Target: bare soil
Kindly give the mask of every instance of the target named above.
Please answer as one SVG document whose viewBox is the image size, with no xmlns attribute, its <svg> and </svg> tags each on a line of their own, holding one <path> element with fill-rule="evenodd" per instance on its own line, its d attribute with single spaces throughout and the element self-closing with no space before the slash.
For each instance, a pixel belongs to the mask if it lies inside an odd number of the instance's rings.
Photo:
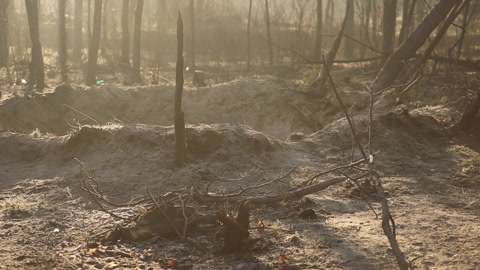
<svg viewBox="0 0 480 270">
<path fill-rule="evenodd" d="M 173 85 L 122 87 L 107 85 L 88 88 L 64 85 L 25 97 L 20 89 L 13 86 L 3 91 L 0 111 L 0 269 L 168 269 L 168 259 L 176 259 L 178 269 L 396 269 L 396 262 L 381 226 L 381 221 L 348 182 L 308 196 L 298 201 L 286 201 L 278 204 L 254 206 L 251 213 L 251 226 L 262 220 L 266 227 L 265 233 L 251 231 L 254 237 L 262 238 L 252 249 L 229 255 L 214 254 L 223 244 L 215 236 L 218 225 L 202 227 L 192 232 L 188 237 L 209 251 L 202 251 L 174 238 L 155 238 L 140 242 L 99 243 L 101 238 L 121 222 L 101 210 L 90 197 L 78 187 L 79 164 L 74 158 L 83 162 L 86 170 L 95 173 L 109 198 L 116 202 L 126 202 L 137 196 L 146 196 L 146 189 L 159 195 L 175 189 L 189 189 L 192 183 L 204 188 L 215 178 L 241 179 L 214 183 L 209 191 L 219 193 L 253 185 L 263 179 L 273 179 L 295 168 L 286 180 L 258 190 L 257 195 L 278 193 L 326 169 L 345 164 L 360 157 L 358 151 L 352 153 L 352 139 L 346 120 L 342 117 L 337 103 L 330 97 L 320 100 L 311 96 L 295 83 L 271 75 L 238 79 L 206 87 L 186 89 L 184 99 L 187 129 L 188 163 L 179 169 L 174 164 Z M 372 146 L 376 153 L 375 165 L 382 178 L 396 226 L 397 239 L 407 258 L 416 269 L 480 269 L 480 134 L 451 135 L 447 129 L 460 115 L 458 106 L 437 104 L 431 100 L 421 105 L 416 104 L 374 116 Z M 367 117 L 368 95 L 344 85 L 342 94 L 348 106 L 356 104 L 355 122 L 362 144 L 367 142 Z M 316 219 L 302 220 L 297 214 L 308 207 L 316 211 Z M 382 212 L 378 198 L 373 194 L 368 198 L 376 213 Z M 205 209 L 209 212 L 219 208 L 235 209 L 235 205 L 218 205 Z M 452 91 L 437 88 L 439 97 L 447 96 Z M 115 209 L 119 213 L 136 209 Z M 326 175 L 322 180 L 336 175 Z"/>
</svg>

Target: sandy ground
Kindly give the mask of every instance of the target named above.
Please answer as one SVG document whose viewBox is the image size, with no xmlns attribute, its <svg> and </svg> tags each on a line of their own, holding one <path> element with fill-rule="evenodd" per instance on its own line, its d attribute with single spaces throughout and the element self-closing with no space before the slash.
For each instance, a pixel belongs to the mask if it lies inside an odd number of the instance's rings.
<svg viewBox="0 0 480 270">
<path fill-rule="evenodd" d="M 174 164 L 173 85 L 123 88 L 108 85 L 89 88 L 61 86 L 33 96 L 23 96 L 19 89 L 12 88 L 3 93 L 0 105 L 0 250 L 0 269 L 167 269 L 166 259 L 176 259 L 178 269 L 395 269 L 396 262 L 382 229 L 380 220 L 348 182 L 333 186 L 326 190 L 312 194 L 301 200 L 254 206 L 251 213 L 251 226 L 262 219 L 267 229 L 261 234 L 252 229 L 253 235 L 262 239 L 253 249 L 229 255 L 214 254 L 222 245 L 221 239 L 215 239 L 216 224 L 192 232 L 189 237 L 209 251 L 201 251 L 181 241 L 156 237 L 147 241 L 100 244 L 100 238 L 120 221 L 103 212 L 88 195 L 78 187 L 79 164 L 74 158 L 83 162 L 86 170 L 95 173 L 109 198 L 118 202 L 125 202 L 136 196 L 146 196 L 146 188 L 158 194 L 190 187 L 192 182 L 204 189 L 214 178 L 242 179 L 233 185 L 229 182 L 217 182 L 210 190 L 214 192 L 228 191 L 255 184 L 261 179 L 273 179 L 295 168 L 287 180 L 258 190 L 257 195 L 277 193 L 326 169 L 349 163 L 352 157 L 352 139 L 347 124 L 334 100 L 316 100 L 294 83 L 269 76 L 236 79 L 235 81 L 185 91 L 184 102 L 187 126 L 188 163 L 179 169 Z M 451 136 L 447 129 L 449 122 L 458 118 L 458 110 L 445 106 L 423 106 L 409 111 L 399 110 L 374 117 L 372 147 L 376 153 L 376 167 L 381 175 L 396 225 L 397 239 L 407 258 L 416 269 L 480 269 L 480 142 L 478 135 Z M 347 104 L 355 104 L 360 111 L 368 102 L 363 94 L 345 91 Z M 357 112 L 355 121 L 362 144 L 367 142 L 365 113 Z M 298 212 L 307 208 L 315 209 L 318 218 L 308 220 L 298 218 Z M 377 214 L 381 211 L 378 198 L 371 194 L 369 200 Z M 280 263 L 281 254 L 286 254 L 285 264 Z M 228 206 L 211 206 L 211 212 L 220 207 L 235 208 Z M 353 155 L 354 159 L 360 157 L 357 150 Z M 290 137 L 291 132 L 304 133 Z M 322 180 L 336 176 L 327 174 Z M 119 213 L 133 209 L 117 209 Z"/>
</svg>

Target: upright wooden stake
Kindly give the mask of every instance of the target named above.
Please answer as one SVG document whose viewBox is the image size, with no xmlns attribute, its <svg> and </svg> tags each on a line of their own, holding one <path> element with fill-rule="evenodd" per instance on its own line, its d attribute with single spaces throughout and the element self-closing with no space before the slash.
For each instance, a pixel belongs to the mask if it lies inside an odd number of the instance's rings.
<svg viewBox="0 0 480 270">
<path fill-rule="evenodd" d="M 184 83 L 183 72 L 184 61 L 183 56 L 183 23 L 180 12 L 178 13 L 177 28 L 177 51 L 176 74 L 175 104 L 174 124 L 175 128 L 175 152 L 176 162 L 177 166 L 181 166 L 185 164 L 186 160 L 186 141 L 185 130 L 184 113 L 181 107 L 183 87 Z"/>
</svg>

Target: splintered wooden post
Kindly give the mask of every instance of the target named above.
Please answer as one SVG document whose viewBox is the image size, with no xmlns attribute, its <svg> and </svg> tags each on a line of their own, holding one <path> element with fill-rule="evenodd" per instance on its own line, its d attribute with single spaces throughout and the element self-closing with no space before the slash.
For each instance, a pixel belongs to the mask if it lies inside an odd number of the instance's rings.
<svg viewBox="0 0 480 270">
<path fill-rule="evenodd" d="M 186 160 L 186 139 L 185 130 L 184 113 L 181 108 L 183 87 L 184 83 L 183 72 L 184 61 L 183 56 L 183 23 L 180 12 L 178 13 L 177 28 L 177 51 L 176 74 L 175 103 L 174 125 L 175 127 L 175 154 L 176 162 L 177 166 L 181 166 L 185 164 Z"/>
</svg>

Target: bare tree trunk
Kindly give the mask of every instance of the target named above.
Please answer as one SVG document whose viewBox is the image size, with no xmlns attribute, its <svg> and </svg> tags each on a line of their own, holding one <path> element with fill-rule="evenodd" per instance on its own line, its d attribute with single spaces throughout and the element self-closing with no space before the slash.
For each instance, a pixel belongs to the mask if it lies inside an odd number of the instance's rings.
<svg viewBox="0 0 480 270">
<path fill-rule="evenodd" d="M 91 0 L 88 0 L 87 17 L 87 43 L 90 44 L 92 32 L 91 34 Z"/>
<path fill-rule="evenodd" d="M 347 0 L 347 2 L 346 6 L 350 6 L 349 12 L 346 16 L 347 21 L 346 22 L 345 30 L 345 34 L 349 36 L 349 37 L 353 37 L 355 30 L 354 16 L 355 14 L 355 7 L 354 9 L 355 4 L 354 0 Z M 351 39 L 346 39 L 344 42 L 344 54 L 345 58 L 350 59 L 354 58 L 354 47 L 355 45 Z"/>
<path fill-rule="evenodd" d="M 379 33 L 378 26 L 378 15 L 377 4 L 377 0 L 371 0 L 373 1 L 372 8 L 373 12 L 372 21 L 372 32 L 371 30 L 372 36 L 372 40 L 376 48 L 378 48 L 378 31 Z"/>
<path fill-rule="evenodd" d="M 410 26 L 412 22 L 413 18 L 413 14 L 416 3 L 416 0 L 404 0 L 402 22 L 401 28 L 398 40 L 398 47 L 404 41 L 409 32 Z"/>
<path fill-rule="evenodd" d="M 271 36 L 270 23 L 270 17 L 269 13 L 268 0 L 265 0 L 265 15 L 267 34 L 267 38 L 269 53 L 269 63 L 271 67 L 273 64 L 273 49 Z"/>
<path fill-rule="evenodd" d="M 93 21 L 93 31 L 89 46 L 88 55 L 87 73 L 86 80 L 86 85 L 90 86 L 96 84 L 96 78 L 97 64 L 98 54 L 100 39 L 101 31 L 102 9 L 102 0 L 95 0 L 94 14 Z"/>
<path fill-rule="evenodd" d="M 377 75 L 371 87 L 372 93 L 379 93 L 393 84 L 397 76 L 403 68 L 409 58 L 414 56 L 416 52 L 425 42 L 434 29 L 445 19 L 453 7 L 463 0 L 440 0 L 424 18 L 414 31 L 411 32 L 405 41 L 401 46 L 397 48 L 394 52 L 388 59 L 381 70 Z M 394 102 L 387 100 L 379 100 L 380 106 L 385 108 Z"/>
<path fill-rule="evenodd" d="M 67 81 L 67 68 L 66 64 L 67 60 L 67 49 L 66 22 L 65 16 L 66 8 L 66 0 L 58 0 L 58 40 L 59 44 L 58 51 L 58 59 L 61 72 L 61 78 L 62 82 Z"/>
<path fill-rule="evenodd" d="M 157 3 L 157 13 L 156 17 L 157 21 L 156 20 L 157 26 L 157 43 L 161 45 L 161 41 L 164 36 L 166 32 L 166 14 L 167 16 L 166 8 L 167 8 L 166 4 L 166 0 L 158 0 Z M 161 46 L 158 46 L 156 53 L 156 57 L 157 67 L 158 67 L 164 64 L 163 59 Z"/>
<path fill-rule="evenodd" d="M 459 1 L 455 7 L 451 10 L 450 14 L 443 24 L 441 28 L 437 32 L 435 38 L 432 40 L 420 59 L 417 61 L 412 69 L 414 72 L 424 65 L 430 56 L 434 49 L 438 44 L 447 31 L 450 26 L 465 7 L 469 1 L 467 0 L 460 4 L 462 0 Z"/>
<path fill-rule="evenodd" d="M 184 80 L 183 75 L 183 67 L 184 63 L 183 54 L 183 21 L 179 12 L 177 23 L 177 51 L 176 74 L 175 103 L 174 125 L 175 127 L 175 161 L 177 166 L 181 166 L 185 164 L 186 160 L 186 139 L 185 128 L 184 113 L 182 109 L 182 100 Z"/>
<path fill-rule="evenodd" d="M 133 83 L 139 83 L 142 81 L 140 73 L 140 69 L 141 57 L 140 53 L 141 41 L 141 34 L 142 16 L 143 12 L 144 0 L 137 0 L 137 4 L 135 12 L 135 18 L 133 38 L 132 63 L 132 75 L 131 79 Z"/>
<path fill-rule="evenodd" d="M 322 0 L 317 0 L 316 17 L 316 34 L 315 39 L 314 56 L 314 60 L 317 61 L 321 61 L 321 57 L 322 53 L 321 54 L 322 48 L 322 29 L 323 25 L 322 6 Z"/>
<path fill-rule="evenodd" d="M 190 2 L 190 21 L 191 25 L 190 46 L 190 59 L 192 70 L 196 69 L 195 68 L 195 8 L 194 1 L 192 0 Z"/>
<path fill-rule="evenodd" d="M 129 52 L 130 48 L 129 31 L 128 22 L 129 22 L 128 18 L 129 8 L 129 0 L 123 0 L 122 9 L 122 16 L 121 20 L 122 32 L 122 42 L 121 59 L 121 63 L 130 66 Z"/>
<path fill-rule="evenodd" d="M 74 19 L 74 28 L 73 32 L 74 38 L 72 55 L 72 59 L 76 62 L 78 63 L 81 59 L 82 53 L 82 37 L 83 33 L 82 29 L 83 19 L 82 21 L 83 13 L 83 0 L 75 0 Z"/>
<path fill-rule="evenodd" d="M 251 52 L 250 43 L 250 32 L 251 20 L 252 4 L 252 0 L 250 0 L 249 3 L 249 8 L 247 26 L 247 71 L 251 70 L 250 69 Z"/>
<path fill-rule="evenodd" d="M 30 36 L 32 44 L 31 59 L 29 81 L 29 88 L 31 89 L 36 82 L 36 89 L 44 89 L 45 87 L 44 60 L 43 62 L 42 46 L 40 42 L 39 27 L 39 23 L 38 4 L 37 0 L 25 0 L 29 25 Z"/>
<path fill-rule="evenodd" d="M 338 32 L 336 37 L 330 50 L 325 57 L 324 62 L 322 68 L 317 77 L 313 82 L 311 86 L 317 94 L 321 97 L 325 96 L 326 94 L 324 90 L 324 86 L 328 75 L 328 70 L 330 70 L 332 64 L 338 50 L 340 46 L 347 22 L 347 18 L 348 14 L 354 3 L 349 1 L 347 4 L 345 16 L 341 27 Z"/>
<path fill-rule="evenodd" d="M 392 53 L 394 49 L 395 32 L 396 20 L 396 10 L 397 0 L 384 0 L 383 21 L 383 34 L 382 51 L 388 55 Z M 387 59 L 385 57 L 384 61 Z"/>
<path fill-rule="evenodd" d="M 7 67 L 8 63 L 9 50 L 8 33 L 8 14 L 7 10 L 9 2 L 8 0 L 0 0 L 0 68 L 3 67 Z"/>
</svg>

